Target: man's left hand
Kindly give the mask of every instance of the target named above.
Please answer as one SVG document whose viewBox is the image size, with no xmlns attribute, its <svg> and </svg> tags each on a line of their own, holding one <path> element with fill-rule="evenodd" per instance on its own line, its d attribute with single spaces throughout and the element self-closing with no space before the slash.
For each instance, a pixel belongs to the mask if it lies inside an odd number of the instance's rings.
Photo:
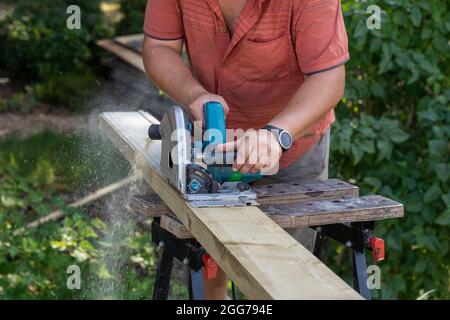
<svg viewBox="0 0 450 320">
<path fill-rule="evenodd" d="M 217 151 L 226 152 L 231 152 L 236 151 L 237 155 L 233 167 L 233 171 L 239 171 L 242 173 L 255 173 L 260 172 L 264 175 L 272 175 L 277 173 L 279 169 L 279 161 L 282 154 L 282 150 L 276 137 L 274 134 L 265 129 L 256 130 L 250 129 L 236 140 L 217 146 Z"/>
</svg>

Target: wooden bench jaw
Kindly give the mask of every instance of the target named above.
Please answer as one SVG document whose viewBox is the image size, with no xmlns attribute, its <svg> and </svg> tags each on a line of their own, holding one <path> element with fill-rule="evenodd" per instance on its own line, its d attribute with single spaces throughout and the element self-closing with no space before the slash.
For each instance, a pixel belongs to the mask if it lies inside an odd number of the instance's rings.
<svg viewBox="0 0 450 320">
<path fill-rule="evenodd" d="M 378 195 L 360 197 L 340 198 L 339 194 L 339 190 L 331 190 L 338 197 L 334 199 L 328 199 L 328 195 L 325 193 L 318 197 L 313 201 L 303 201 L 283 203 L 282 200 L 274 200 L 274 204 L 271 205 L 267 203 L 259 207 L 267 216 L 284 229 L 307 227 L 344 223 L 374 221 L 403 217 L 403 205 L 399 203 Z M 161 217 L 161 227 L 182 239 L 193 238 L 193 235 L 189 231 L 164 204 L 154 193 L 153 195 L 133 196 L 130 201 L 130 207 L 136 212 L 146 216 L 157 217 Z M 324 200 L 320 200 L 323 195 Z"/>
</svg>

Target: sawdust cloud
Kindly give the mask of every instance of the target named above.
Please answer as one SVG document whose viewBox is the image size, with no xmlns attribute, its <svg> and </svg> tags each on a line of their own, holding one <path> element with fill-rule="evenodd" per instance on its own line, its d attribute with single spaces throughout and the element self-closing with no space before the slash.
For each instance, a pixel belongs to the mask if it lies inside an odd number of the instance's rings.
<svg viewBox="0 0 450 320">
<path fill-rule="evenodd" d="M 134 169 L 130 166 L 119 165 L 119 163 L 127 163 L 108 140 L 99 133 L 99 113 L 107 111 L 134 111 L 142 109 L 160 110 L 161 99 L 155 89 L 145 77 L 133 75 L 126 71 L 123 72 L 115 75 L 117 80 L 102 87 L 95 98 L 87 103 L 86 109 L 90 110 L 87 116 L 88 130 L 84 134 L 87 143 L 83 143 L 79 154 L 80 160 L 88 164 L 101 164 L 101 168 L 86 173 L 90 182 L 94 185 L 104 186 L 124 178 L 124 172 L 127 176 L 134 174 Z M 124 299 L 128 289 L 126 275 L 130 268 L 132 268 L 128 243 L 129 239 L 137 229 L 137 222 L 136 215 L 129 209 L 129 202 L 132 195 L 148 192 L 148 188 L 141 182 L 135 182 L 110 195 L 96 205 L 94 214 L 100 216 L 107 225 L 106 231 L 99 240 L 100 257 L 96 266 L 92 266 L 82 295 L 84 299 Z M 158 111 L 153 113 L 158 115 Z"/>
</svg>

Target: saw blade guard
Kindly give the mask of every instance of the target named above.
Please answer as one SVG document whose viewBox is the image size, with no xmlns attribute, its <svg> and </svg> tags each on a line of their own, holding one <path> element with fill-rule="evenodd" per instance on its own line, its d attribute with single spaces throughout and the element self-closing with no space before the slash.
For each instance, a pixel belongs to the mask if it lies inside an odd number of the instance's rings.
<svg viewBox="0 0 450 320">
<path fill-rule="evenodd" d="M 170 183 L 179 189 L 182 193 L 186 193 L 186 168 L 191 162 L 191 137 L 188 114 L 179 106 L 174 106 L 165 113 L 160 126 L 160 132 L 162 140 L 161 159 L 161 170 L 168 178 Z"/>
</svg>

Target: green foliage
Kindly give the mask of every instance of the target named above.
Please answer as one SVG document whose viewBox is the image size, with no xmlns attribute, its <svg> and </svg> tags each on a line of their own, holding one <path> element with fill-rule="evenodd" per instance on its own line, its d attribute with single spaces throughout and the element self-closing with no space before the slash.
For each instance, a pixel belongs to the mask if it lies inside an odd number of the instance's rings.
<svg viewBox="0 0 450 320">
<path fill-rule="evenodd" d="M 44 81 L 36 83 L 32 86 L 32 93 L 36 99 L 58 105 L 64 105 L 69 107 L 74 110 L 82 110 L 88 98 L 92 96 L 98 86 L 98 83 L 93 73 L 88 70 L 84 70 L 77 73 L 70 73 L 56 74 L 49 77 Z"/>
<path fill-rule="evenodd" d="M 379 193 L 405 203 L 405 218 L 385 221 L 378 223 L 377 233 L 387 241 L 387 260 L 382 266 L 382 288 L 376 295 L 382 298 L 416 298 L 427 291 L 435 289 L 430 298 L 449 298 L 449 240 L 450 204 L 449 179 L 450 175 L 449 158 L 450 117 L 449 108 L 450 93 L 449 84 L 449 54 L 447 41 L 450 31 L 448 3 L 440 1 L 397 0 L 399 1 L 377 1 L 383 12 L 381 30 L 368 30 L 365 23 L 368 16 L 365 12 L 369 3 L 365 1 L 353 1 L 343 4 L 352 59 L 348 65 L 347 86 L 345 97 L 337 111 L 339 121 L 334 125 L 332 147 L 331 173 L 361 185 L 362 194 Z M 336 267 L 342 267 L 337 258 L 332 256 Z"/>
<path fill-rule="evenodd" d="M 88 92 L 95 88 L 95 81 L 91 71 L 96 69 L 95 65 L 99 65 L 96 50 L 95 40 L 112 35 L 99 8 L 100 0 L 88 1 L 56 0 L 44 1 L 20 0 L 14 7 L 13 11 L 0 20 L 0 69 L 4 69 L 8 74 L 35 82 L 40 82 L 32 88 L 36 93 L 37 98 L 50 102 L 63 104 L 74 108 L 80 105 L 80 100 L 86 97 Z M 69 30 L 66 26 L 66 20 L 69 16 L 66 12 L 67 6 L 75 4 L 81 8 L 81 30 Z"/>
<path fill-rule="evenodd" d="M 13 232 L 32 220 L 45 215 L 58 208 L 64 208 L 64 202 L 49 187 L 54 182 L 52 171 L 47 162 L 38 162 L 30 176 L 21 176 L 17 170 L 18 164 L 12 157 L 7 161 L 3 157 L 0 163 L 0 226 L 2 230 L 0 234 L 0 299 L 29 299 L 38 298 L 53 299 L 57 297 L 73 298 L 73 292 L 67 289 L 65 269 L 70 265 L 76 264 L 84 269 L 85 256 L 94 254 L 90 248 L 90 243 L 97 238 L 97 229 L 102 228 L 101 221 L 89 219 L 78 211 L 72 213 L 64 222 L 64 226 L 60 227 L 57 223 L 50 223 L 37 230 L 27 230 L 22 235 Z M 55 248 L 57 244 L 61 247 L 65 244 L 68 254 L 63 254 Z"/>
<path fill-rule="evenodd" d="M 118 177 L 114 170 L 124 174 L 128 171 L 126 162 L 107 148 L 102 149 L 83 138 L 58 136 L 49 131 L 23 140 L 10 139 L 0 144 L 0 299 L 99 299 L 112 298 L 135 299 L 148 299 L 152 291 L 156 259 L 156 249 L 151 241 L 149 232 L 138 230 L 132 221 L 126 219 L 131 216 L 125 211 L 123 217 L 116 217 L 113 223 L 104 221 L 92 216 L 89 210 L 69 208 L 64 204 L 68 202 L 68 196 L 61 191 L 72 185 L 87 185 L 98 182 L 98 175 L 103 176 L 110 175 L 113 182 Z M 18 234 L 14 232 L 32 221 L 57 209 L 62 209 L 67 215 L 63 222 L 49 222 L 36 229 L 26 229 L 24 233 Z M 72 265 L 77 265 L 81 270 L 81 290 L 69 290 L 66 285 L 68 276 L 66 269 Z M 87 143 L 93 159 L 89 161 L 81 161 L 76 155 L 83 152 Z M 186 290 L 174 285 L 172 289 L 172 297 L 186 297 Z M 99 156 L 102 152 L 112 159 L 116 159 L 112 165 L 108 164 Z M 88 183 L 84 180 L 87 176 L 94 180 Z M 102 180 L 103 184 L 112 182 L 108 179 Z M 108 212 L 114 216 L 115 212 Z"/>
<path fill-rule="evenodd" d="M 33 92 L 33 90 L 30 86 L 26 86 L 23 92 L 14 92 L 10 98 L 6 98 L 0 97 L 0 112 L 12 111 L 16 111 L 29 112 L 36 108 L 38 104 L 36 97 Z"/>
<path fill-rule="evenodd" d="M 21 0 L 16 5 L 13 12 L 0 22 L 0 44 L 2 48 L 0 59 L 2 66 L 6 69 L 31 79 L 43 80 L 58 73 L 72 72 L 88 63 L 92 57 L 91 48 L 96 38 L 106 35 L 104 25 L 102 25 L 103 17 L 99 8 L 99 1 L 81 1 L 53 0 L 41 2 L 26 0 Z M 82 26 L 80 30 L 69 30 L 66 26 L 66 20 L 68 16 L 65 9 L 72 4 L 80 5 L 82 15 Z"/>
<path fill-rule="evenodd" d="M 126 35 L 138 33 L 143 33 L 143 27 L 144 17 L 147 0 L 119 0 L 121 12 L 123 16 L 116 28 L 116 33 L 119 35 Z"/>
</svg>

